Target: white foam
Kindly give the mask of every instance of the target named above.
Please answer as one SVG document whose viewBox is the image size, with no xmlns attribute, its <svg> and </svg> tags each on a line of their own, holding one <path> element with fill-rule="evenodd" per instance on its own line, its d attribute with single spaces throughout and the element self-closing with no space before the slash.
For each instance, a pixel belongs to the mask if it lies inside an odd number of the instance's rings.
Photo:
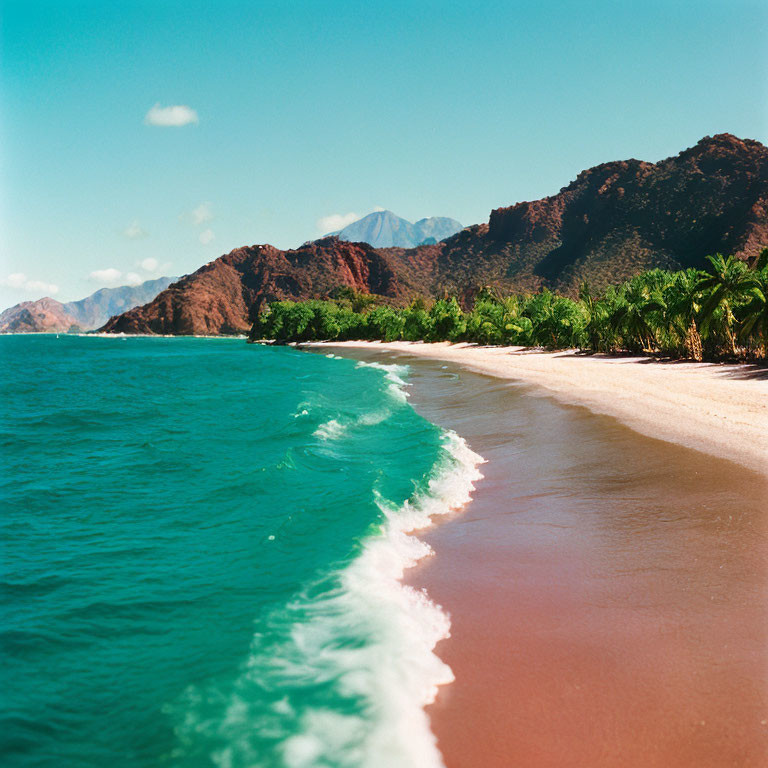
<svg viewBox="0 0 768 768">
<path fill-rule="evenodd" d="M 199 689 L 187 692 L 184 721 L 177 730 L 181 745 L 202 735 L 221 746 L 209 756 L 219 768 L 274 766 L 275 753 L 264 754 L 264 738 L 272 739 L 283 766 L 297 768 L 443 768 L 443 762 L 424 707 L 435 700 L 439 687 L 454 680 L 452 670 L 434 653 L 437 643 L 450 635 L 450 616 L 424 592 L 401 583 L 405 570 L 433 551 L 413 533 L 429 526 L 434 517 L 457 510 L 468 502 L 484 461 L 454 432 L 445 432 L 438 462 L 426 491 L 398 506 L 376 497 L 384 521 L 363 542 L 359 554 L 351 563 L 271 617 L 269 634 L 255 636 L 245 668 L 228 693 L 218 692 L 201 702 Z M 385 369 L 392 386 L 404 387 L 404 367 L 368 364 Z M 336 430 L 331 420 L 317 429 L 331 436 Z M 271 692 L 279 694 L 270 705 L 264 698 Z"/>
<path fill-rule="evenodd" d="M 303 710 L 297 730 L 280 745 L 286 768 L 308 768 L 316 766 L 338 766 L 344 768 L 442 768 L 443 763 L 424 708 L 436 698 L 438 687 L 454 680 L 452 670 L 433 652 L 439 641 L 450 636 L 450 617 L 421 590 L 402 584 L 404 571 L 432 552 L 429 546 L 411 533 L 431 525 L 431 518 L 462 507 L 469 499 L 475 483 L 481 476 L 477 466 L 483 461 L 454 433 L 446 434 L 441 470 L 429 484 L 429 492 L 396 508 L 378 499 L 385 520 L 379 533 L 367 540 L 360 555 L 341 573 L 340 588 L 329 597 L 295 606 L 301 617 L 290 629 L 291 649 L 270 660 L 288 680 L 312 683 L 332 682 L 338 696 L 366 701 L 367 717 L 316 708 Z M 365 642 L 348 647 L 339 638 L 365 638 Z M 256 667 L 267 661 L 260 650 Z"/>
<path fill-rule="evenodd" d="M 314 436 L 326 441 L 338 439 L 343 435 L 347 428 L 346 426 L 334 418 L 327 421 L 319 425 L 313 433 Z"/>
<path fill-rule="evenodd" d="M 143 334 L 135 333 L 127 334 L 123 332 L 111 333 L 113 332 L 94 332 L 62 334 L 66 336 L 76 336 L 80 338 L 128 339 L 188 339 L 243 340 L 248 338 L 245 334 L 234 335 L 212 335 L 192 334 L 188 335 L 170 334 Z"/>
<path fill-rule="evenodd" d="M 385 420 L 391 415 L 392 411 L 386 407 L 377 410 L 362 414 L 350 423 L 333 418 L 319 425 L 312 435 L 326 441 L 340 439 L 351 425 L 364 426 L 374 426 Z M 356 363 L 357 368 L 368 367 L 384 371 L 388 384 L 387 391 L 397 401 L 397 405 L 401 405 L 407 401 L 408 394 L 405 389 L 408 385 L 406 378 L 408 371 L 408 366 L 393 364 L 384 364 L 376 362 L 361 362 Z M 300 414 L 305 415 L 307 410 L 303 410 Z M 343 358 L 331 355 L 326 355 L 330 357 Z"/>
<path fill-rule="evenodd" d="M 408 393 L 405 388 L 409 386 L 405 378 L 408 372 L 408 367 L 404 365 L 359 361 L 356 365 L 357 368 L 368 367 L 385 371 L 385 379 L 390 382 L 389 391 L 392 396 L 399 401 L 405 402 L 408 397 Z"/>
<path fill-rule="evenodd" d="M 450 617 L 422 591 L 402 584 L 404 571 L 432 552 L 428 545 L 411 533 L 429 526 L 433 516 L 445 514 L 466 504 L 476 481 L 481 477 L 478 466 L 482 461 L 454 432 L 446 435 L 444 467 L 430 484 L 429 493 L 394 509 L 380 499 L 380 506 L 386 517 L 381 533 L 367 542 L 361 554 L 342 574 L 343 592 L 336 598 L 345 608 L 339 617 L 353 615 L 370 628 L 375 642 L 347 654 L 341 661 L 347 668 L 343 681 L 349 693 L 367 697 L 372 703 L 374 719 L 360 745 L 360 762 L 338 763 L 375 768 L 403 767 L 430 768 L 443 765 L 424 707 L 434 701 L 439 686 L 454 680 L 452 670 L 433 652 L 436 644 L 450 634 Z M 343 755 L 325 755 L 330 764 Z"/>
<path fill-rule="evenodd" d="M 423 591 L 401 583 L 405 571 L 433 551 L 412 533 L 430 526 L 432 518 L 460 508 L 468 502 L 476 481 L 482 477 L 478 467 L 484 460 L 453 432 L 446 432 L 439 466 L 425 493 L 396 508 L 380 497 L 376 500 L 386 520 L 379 533 L 367 540 L 360 555 L 341 573 L 341 589 L 331 597 L 309 604 L 309 614 L 292 626 L 291 635 L 295 647 L 302 649 L 300 669 L 292 669 L 292 674 L 336 678 L 340 695 L 365 699 L 369 704 L 368 719 L 309 708 L 302 716 L 299 733 L 288 738 L 281 747 L 287 768 L 331 765 L 356 768 L 442 768 L 443 763 L 424 708 L 435 700 L 439 686 L 454 681 L 452 670 L 433 652 L 438 642 L 450 636 L 450 617 Z M 357 363 L 384 370 L 394 396 L 404 402 L 407 367 L 377 363 Z M 347 648 L 338 646 L 338 638 L 351 634 L 369 639 L 359 647 Z M 360 417 L 374 423 L 378 413 Z"/>
</svg>

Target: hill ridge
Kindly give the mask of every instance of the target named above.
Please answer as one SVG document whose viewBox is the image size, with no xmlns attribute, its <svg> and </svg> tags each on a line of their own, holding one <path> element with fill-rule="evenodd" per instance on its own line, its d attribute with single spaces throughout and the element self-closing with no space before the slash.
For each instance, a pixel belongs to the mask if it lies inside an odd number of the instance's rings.
<svg viewBox="0 0 768 768">
<path fill-rule="evenodd" d="M 246 333 L 257 312 L 270 300 L 320 298 L 345 285 L 364 292 L 381 294 L 400 304 L 419 294 L 429 296 L 456 295 L 466 302 L 483 286 L 494 285 L 505 291 L 536 291 L 545 287 L 573 296 L 585 278 L 598 289 L 654 267 L 673 269 L 704 266 L 706 255 L 720 251 L 750 261 L 768 244 L 768 148 L 754 140 L 743 140 L 728 133 L 702 138 L 695 146 L 656 163 L 635 159 L 612 161 L 586 169 L 555 195 L 492 210 L 487 223 L 472 225 L 436 244 L 410 248 L 375 248 L 363 243 L 350 243 L 332 235 L 285 252 L 267 245 L 238 249 L 217 259 L 160 294 L 153 302 L 110 320 L 105 331 L 135 333 Z M 239 271 L 229 264 L 239 252 Z"/>
<path fill-rule="evenodd" d="M 173 282 L 174 278 L 162 277 L 145 281 L 137 286 L 120 286 L 113 288 L 102 288 L 80 300 L 68 302 L 61 302 L 48 296 L 34 301 L 26 301 L 12 306 L 0 313 L 0 333 L 28 333 L 85 331 L 94 329 L 104 324 L 110 317 L 147 302 Z"/>
</svg>

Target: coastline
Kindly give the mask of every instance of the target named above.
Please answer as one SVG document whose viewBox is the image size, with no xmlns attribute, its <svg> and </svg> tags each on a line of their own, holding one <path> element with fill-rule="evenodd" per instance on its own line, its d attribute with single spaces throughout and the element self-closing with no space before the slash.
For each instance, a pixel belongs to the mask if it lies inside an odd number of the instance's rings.
<svg viewBox="0 0 768 768">
<path fill-rule="evenodd" d="M 426 710 L 447 768 L 469 768 L 622 766 L 628 768 L 729 768 L 733 765 L 761 767 L 768 754 L 765 708 L 768 703 L 768 618 L 763 607 L 768 596 L 768 544 L 765 538 L 766 475 L 666 440 L 644 436 L 609 415 L 597 415 L 507 377 L 467 371 L 468 365 L 445 361 L 444 350 L 432 347 L 429 354 L 412 355 L 412 345 L 329 345 L 335 352 L 367 361 L 408 363 L 411 403 L 426 418 L 461 435 L 487 461 L 469 506 L 416 534 L 436 553 L 407 571 L 404 583 L 424 591 L 451 616 L 451 635 L 435 649 L 456 677 Z"/>
<path fill-rule="evenodd" d="M 495 377 L 536 385 L 566 404 L 585 406 L 594 413 L 612 416 L 641 434 L 681 445 L 736 462 L 751 469 L 768 474 L 768 369 L 752 365 L 679 362 L 665 362 L 639 357 L 588 356 L 571 351 L 546 352 L 520 347 L 481 347 L 467 343 L 381 342 L 314 342 L 298 345 L 307 348 L 332 348 L 386 352 L 454 363 L 470 370 Z"/>
</svg>

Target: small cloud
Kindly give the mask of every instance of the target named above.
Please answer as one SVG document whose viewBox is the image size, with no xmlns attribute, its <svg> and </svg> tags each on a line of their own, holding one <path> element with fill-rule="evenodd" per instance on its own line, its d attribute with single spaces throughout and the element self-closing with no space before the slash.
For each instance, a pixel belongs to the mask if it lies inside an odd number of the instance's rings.
<svg viewBox="0 0 768 768">
<path fill-rule="evenodd" d="M 7 287 L 19 291 L 23 290 L 28 292 L 41 293 L 47 295 L 53 295 L 59 292 L 59 286 L 42 281 L 32 280 L 27 277 L 25 273 L 12 273 L 7 276 L 0 279 L 0 286 Z"/>
<path fill-rule="evenodd" d="M 126 273 L 123 279 L 125 284 L 132 286 L 136 286 L 144 282 L 144 278 L 138 274 L 133 272 L 128 272 L 130 273 Z"/>
<path fill-rule="evenodd" d="M 142 260 L 139 265 L 143 270 L 147 272 L 152 273 L 156 271 L 158 266 L 158 262 L 157 259 L 149 257 Z"/>
<path fill-rule="evenodd" d="M 148 234 L 141 226 L 137 220 L 134 220 L 127 228 L 123 230 L 123 234 L 126 238 L 131 239 L 137 239 L 142 238 L 147 236 Z"/>
<path fill-rule="evenodd" d="M 212 230 L 209 228 L 200 233 L 198 238 L 200 242 L 204 245 L 208 244 L 214 240 L 215 236 Z"/>
<path fill-rule="evenodd" d="M 207 202 L 202 203 L 191 212 L 192 218 L 196 225 L 199 225 L 214 219 L 211 211 L 211 204 Z"/>
<path fill-rule="evenodd" d="M 181 221 L 194 226 L 199 226 L 211 221 L 214 217 L 212 211 L 212 207 L 210 202 L 203 202 L 191 211 L 180 214 L 179 219 Z"/>
<path fill-rule="evenodd" d="M 115 268 L 107 268 L 105 269 L 92 271 L 89 275 L 89 280 L 109 287 L 113 287 L 120 284 L 123 273 L 119 270 Z"/>
<path fill-rule="evenodd" d="M 373 212 L 383 212 L 387 210 L 386 208 L 380 206 L 376 206 L 373 208 Z"/>
<path fill-rule="evenodd" d="M 14 288 L 23 288 L 27 282 L 27 276 L 23 273 L 13 273 L 1 279 L 0 282 L 3 286 Z"/>
<path fill-rule="evenodd" d="M 59 286 L 41 281 L 29 280 L 24 287 L 28 290 L 51 295 L 57 294 L 60 291 Z"/>
<path fill-rule="evenodd" d="M 362 217 L 356 213 L 351 212 L 346 214 L 332 214 L 318 219 L 316 223 L 319 231 L 326 233 L 340 230 Z"/>
<path fill-rule="evenodd" d="M 154 126 L 165 127 L 179 127 L 191 124 L 196 124 L 199 122 L 197 112 L 193 109 L 186 105 L 177 105 L 162 107 L 157 102 L 147 113 L 144 120 L 145 124 Z"/>
</svg>

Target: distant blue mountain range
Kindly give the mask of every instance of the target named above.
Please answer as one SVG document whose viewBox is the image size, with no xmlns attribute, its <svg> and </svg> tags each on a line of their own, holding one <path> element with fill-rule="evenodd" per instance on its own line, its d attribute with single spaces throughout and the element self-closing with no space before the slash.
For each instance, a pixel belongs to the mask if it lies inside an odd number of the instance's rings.
<svg viewBox="0 0 768 768">
<path fill-rule="evenodd" d="M 148 303 L 178 278 L 172 277 L 162 277 L 146 281 L 136 286 L 124 286 L 113 288 L 102 288 L 89 296 L 78 301 L 62 303 L 47 296 L 36 301 L 27 301 L 13 306 L 0 313 L 0 333 L 63 332 L 74 330 L 91 330 L 101 327 L 111 316 L 120 314 L 134 307 Z"/>
<path fill-rule="evenodd" d="M 382 248 L 391 247 L 411 248 L 422 244 L 439 242 L 464 228 L 458 221 L 445 217 L 435 217 L 425 218 L 413 223 L 399 217 L 391 211 L 386 210 L 372 213 L 329 235 L 334 235 L 345 241 L 356 242 L 365 242 L 373 246 Z"/>
</svg>

